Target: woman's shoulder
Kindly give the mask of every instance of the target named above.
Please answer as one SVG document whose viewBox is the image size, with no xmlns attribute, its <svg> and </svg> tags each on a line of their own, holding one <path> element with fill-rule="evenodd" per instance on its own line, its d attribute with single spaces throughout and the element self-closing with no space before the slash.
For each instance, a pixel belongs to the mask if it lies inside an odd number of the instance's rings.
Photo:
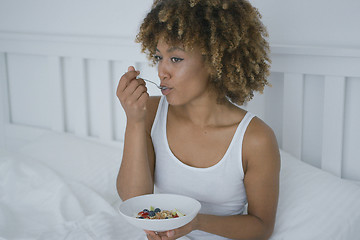
<svg viewBox="0 0 360 240">
<path fill-rule="evenodd" d="M 269 144 L 270 143 L 272 144 L 277 141 L 276 138 L 275 134 L 271 127 L 258 117 L 254 116 L 249 124 L 244 137 L 246 142 L 253 147 L 261 147 L 265 144 Z"/>
<path fill-rule="evenodd" d="M 150 96 L 147 102 L 146 108 L 147 112 L 146 117 L 146 128 L 149 133 L 151 132 L 151 130 L 154 120 L 155 119 L 158 107 L 161 97 L 159 96 Z"/>
<path fill-rule="evenodd" d="M 244 136 L 243 145 L 243 155 L 245 160 L 248 161 L 250 160 L 259 162 L 266 161 L 273 158 L 276 163 L 279 158 L 279 149 L 276 137 L 274 132 L 271 127 L 259 118 L 255 116 L 249 124 Z"/>
<path fill-rule="evenodd" d="M 240 107 L 233 105 L 230 108 L 232 114 L 229 116 L 233 116 L 233 118 L 230 117 L 229 119 L 240 119 L 240 121 L 243 121 L 246 117 L 247 116 L 251 117 L 251 119 L 246 129 L 244 140 L 245 141 L 253 145 L 254 144 L 260 144 L 260 145 L 264 143 L 264 141 L 270 141 L 274 140 L 275 135 L 271 127 L 269 126 L 262 120 L 254 114 Z"/>
</svg>

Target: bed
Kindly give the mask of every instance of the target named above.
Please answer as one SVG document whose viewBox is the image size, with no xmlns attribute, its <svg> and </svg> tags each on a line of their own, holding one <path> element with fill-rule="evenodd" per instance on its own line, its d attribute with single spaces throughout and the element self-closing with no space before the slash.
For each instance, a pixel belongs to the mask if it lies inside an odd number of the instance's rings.
<svg viewBox="0 0 360 240">
<path fill-rule="evenodd" d="M 126 119 L 115 96 L 115 90 L 118 77 L 126 70 L 126 66 L 132 64 L 142 71 L 142 76 L 156 80 L 156 71 L 146 64 L 146 60 L 129 38 L 118 39 L 89 37 L 30 34 L 0 33 L 0 213 L 0 239 L 145 239 L 144 232 L 126 223 L 117 212 L 117 207 L 121 202 L 116 192 L 115 181 L 121 161 L 124 129 Z M 358 92 L 360 80 L 360 54 L 358 50 L 284 46 L 272 46 L 272 73 L 270 77 L 271 87 L 244 107 L 269 123 L 276 133 L 281 149 L 281 170 L 279 202 L 275 228 L 271 240 L 289 240 L 336 239 L 351 240 L 360 239 L 360 163 L 359 159 L 360 115 L 358 105 L 360 98 Z M 148 86 L 152 95 L 158 94 L 157 89 Z"/>
<path fill-rule="evenodd" d="M 0 166 L 0 190 L 1 194 L 0 205 L 0 231 L 2 239 L 132 239 L 145 239 L 144 232 L 129 225 L 118 213 L 116 208 L 120 202 L 116 191 L 115 182 L 121 158 L 121 147 L 108 146 L 67 134 L 51 134 L 43 135 L 15 152 L 1 151 Z M 359 238 L 360 214 L 360 187 L 353 183 L 339 178 L 300 161 L 282 150 L 281 155 L 282 160 L 280 196 L 275 229 L 272 240 L 293 239 L 345 239 L 350 240 Z"/>
</svg>

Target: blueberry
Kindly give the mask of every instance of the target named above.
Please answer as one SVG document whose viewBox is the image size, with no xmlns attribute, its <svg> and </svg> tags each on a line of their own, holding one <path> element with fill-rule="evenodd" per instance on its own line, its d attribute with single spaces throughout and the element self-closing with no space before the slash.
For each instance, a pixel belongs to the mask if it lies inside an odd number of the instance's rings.
<svg viewBox="0 0 360 240">
<path fill-rule="evenodd" d="M 142 216 L 138 217 L 140 219 L 144 219 L 144 217 L 140 217 Z"/>
<path fill-rule="evenodd" d="M 149 216 L 151 217 L 155 216 L 155 212 L 153 211 L 149 211 Z"/>
<path fill-rule="evenodd" d="M 161 212 L 160 208 L 156 208 L 154 211 L 156 212 L 154 213 Z"/>
<path fill-rule="evenodd" d="M 143 212 L 149 212 L 149 210 L 148 209 L 144 209 Z"/>
</svg>

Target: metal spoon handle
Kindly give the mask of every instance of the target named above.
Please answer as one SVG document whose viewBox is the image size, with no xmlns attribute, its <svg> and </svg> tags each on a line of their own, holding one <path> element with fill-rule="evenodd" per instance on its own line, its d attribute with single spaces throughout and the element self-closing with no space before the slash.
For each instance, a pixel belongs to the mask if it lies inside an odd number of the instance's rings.
<svg viewBox="0 0 360 240">
<path fill-rule="evenodd" d="M 157 83 L 156 83 L 150 80 L 149 80 L 142 78 L 144 81 L 154 84 L 156 87 L 162 90 L 166 88 L 164 87 L 159 86 Z"/>
</svg>

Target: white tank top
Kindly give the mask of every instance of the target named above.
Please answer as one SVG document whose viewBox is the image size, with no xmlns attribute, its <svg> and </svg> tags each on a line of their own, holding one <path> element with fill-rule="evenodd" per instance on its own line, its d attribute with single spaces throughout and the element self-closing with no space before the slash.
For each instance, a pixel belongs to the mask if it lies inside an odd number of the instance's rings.
<svg viewBox="0 0 360 240">
<path fill-rule="evenodd" d="M 160 100 L 155 119 L 152 127 L 151 134 L 156 157 L 154 182 L 156 193 L 171 193 L 185 195 L 197 199 L 201 204 L 201 209 L 199 213 L 216 215 L 220 216 L 242 214 L 244 210 L 247 200 L 244 184 L 244 173 L 242 165 L 242 144 L 245 132 L 249 123 L 254 116 L 248 112 L 239 124 L 231 142 L 226 152 L 221 160 L 213 166 L 205 168 L 199 168 L 190 166 L 185 164 L 175 157 L 170 148 L 167 139 L 166 127 L 167 123 L 168 103 L 163 95 Z M 194 231 L 186 236 L 191 239 L 197 239 L 218 240 L 226 238 L 200 231 Z"/>
</svg>

